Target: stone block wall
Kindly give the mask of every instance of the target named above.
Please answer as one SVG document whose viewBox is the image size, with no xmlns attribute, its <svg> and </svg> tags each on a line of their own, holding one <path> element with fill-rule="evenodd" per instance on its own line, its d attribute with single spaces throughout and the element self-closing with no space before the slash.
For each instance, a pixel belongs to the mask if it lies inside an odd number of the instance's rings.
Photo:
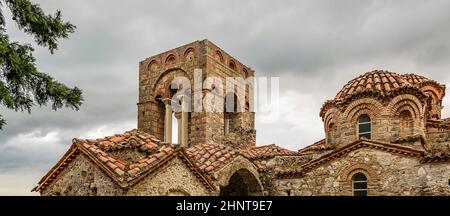
<svg viewBox="0 0 450 216">
<path fill-rule="evenodd" d="M 273 179 L 273 186 L 277 195 L 348 195 L 352 195 L 352 175 L 360 171 L 368 177 L 368 195 L 450 195 L 450 186 L 448 183 L 450 176 L 450 162 L 426 164 L 420 163 L 419 158 L 407 157 L 372 149 L 362 148 L 349 153 L 347 155 L 331 161 L 310 170 L 299 177 L 287 179 Z"/>
<path fill-rule="evenodd" d="M 137 184 L 132 186 L 126 193 L 126 195 L 158 195 L 162 196 L 169 195 L 184 195 L 189 196 L 210 195 L 206 188 L 201 183 L 184 164 L 180 159 L 176 158 L 171 161 L 161 168 L 156 172 L 147 176 Z"/>
<path fill-rule="evenodd" d="M 44 189 L 40 194 L 48 196 L 54 195 L 58 196 L 60 195 L 83 196 L 103 196 L 122 195 L 123 190 L 86 157 L 80 154 L 60 173 L 56 179 L 51 182 L 49 186 Z"/>
</svg>

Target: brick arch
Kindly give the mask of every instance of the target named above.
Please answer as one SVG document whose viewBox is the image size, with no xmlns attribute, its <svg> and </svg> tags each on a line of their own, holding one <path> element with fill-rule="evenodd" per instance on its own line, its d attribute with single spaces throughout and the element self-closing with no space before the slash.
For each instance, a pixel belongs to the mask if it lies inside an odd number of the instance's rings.
<svg viewBox="0 0 450 216">
<path fill-rule="evenodd" d="M 347 120 L 347 122 L 355 122 L 357 121 L 359 116 L 366 114 L 373 120 L 374 119 L 379 118 L 384 109 L 383 110 L 383 105 L 378 101 L 374 99 L 370 98 L 364 98 L 355 101 L 350 104 L 341 116 Z"/>
<path fill-rule="evenodd" d="M 232 59 L 230 59 L 229 62 L 228 67 L 232 70 L 237 70 L 237 66 L 236 62 Z"/>
<path fill-rule="evenodd" d="M 390 116 L 392 117 L 397 115 L 399 109 L 404 106 L 408 105 L 412 108 L 413 108 L 415 112 L 414 113 L 418 114 L 417 117 L 418 117 L 422 116 L 423 112 L 422 108 L 422 104 L 418 98 L 412 95 L 408 94 L 405 94 L 397 96 L 390 101 L 387 107 L 387 111 L 388 111 Z"/>
<path fill-rule="evenodd" d="M 324 119 L 324 129 L 327 143 L 329 143 L 334 142 L 332 134 L 333 133 L 330 129 L 332 125 L 334 130 L 334 133 L 338 132 L 337 131 L 338 124 L 337 113 L 340 111 L 336 109 L 338 108 L 332 108 L 325 114 Z"/>
<path fill-rule="evenodd" d="M 354 174 L 358 173 L 362 173 L 366 176 L 368 181 L 374 181 L 378 180 L 376 173 L 376 170 L 364 164 L 355 164 L 357 165 L 352 165 L 345 168 L 340 172 L 340 180 L 343 181 L 351 181 Z"/>
<path fill-rule="evenodd" d="M 152 86 L 152 91 L 150 92 L 154 92 L 153 98 L 154 97 L 155 97 L 159 94 L 162 96 L 166 96 L 166 97 L 170 95 L 168 91 L 169 91 L 171 82 L 176 75 L 183 75 L 183 76 L 188 78 L 189 80 L 189 77 L 186 71 L 180 68 L 173 68 L 163 72 L 158 78 Z M 168 77 L 166 81 L 162 82 L 162 79 L 166 77 Z"/>
<path fill-rule="evenodd" d="M 401 112 L 405 111 L 409 111 L 414 119 L 415 120 L 419 119 L 420 118 L 420 114 L 411 104 L 407 103 L 398 107 L 394 113 L 393 114 L 394 116 L 392 117 L 397 117 L 399 116 Z"/>
<path fill-rule="evenodd" d="M 167 65 L 173 64 L 177 62 L 178 58 L 178 57 L 175 52 L 171 52 L 173 53 L 169 53 L 165 58 L 164 64 Z"/>
<path fill-rule="evenodd" d="M 219 62 L 224 63 L 224 58 L 222 52 L 218 50 L 216 50 L 214 54 L 214 58 L 219 61 Z"/>
<path fill-rule="evenodd" d="M 326 124 L 325 125 L 325 130 L 328 134 L 328 130 L 333 123 L 335 127 L 336 125 L 337 127 L 337 121 L 336 121 L 333 119 L 332 119 Z"/>
<path fill-rule="evenodd" d="M 340 111 L 336 108 L 333 107 L 329 109 L 325 114 L 323 118 L 324 122 L 324 125 L 327 126 L 328 126 L 330 121 L 336 121 L 337 119 L 337 113 Z"/>
<path fill-rule="evenodd" d="M 357 117 L 363 114 L 367 114 L 372 119 L 378 118 L 382 113 L 384 109 L 382 104 L 377 100 L 372 98 L 365 98 L 357 100 L 356 100 L 347 106 L 347 107 L 344 112 L 342 117 L 346 119 L 348 121 L 353 122 L 357 120 Z"/>
<path fill-rule="evenodd" d="M 184 54 L 184 56 L 183 54 L 185 60 L 189 61 L 191 57 L 194 57 L 195 55 L 195 51 L 193 47 L 187 47 L 189 48 L 185 49 Z"/>
<path fill-rule="evenodd" d="M 152 72 L 158 70 L 158 69 L 160 66 L 160 62 L 158 60 L 154 59 L 150 61 L 147 67 L 147 70 Z"/>
<path fill-rule="evenodd" d="M 431 89 L 426 89 L 428 90 L 424 90 L 425 95 L 426 94 L 429 93 L 433 99 L 438 100 L 440 100 L 440 98 L 439 94 L 435 91 Z"/>
<path fill-rule="evenodd" d="M 444 96 L 445 91 L 442 91 L 442 89 L 437 89 L 435 86 L 428 83 L 429 84 L 423 84 L 423 86 L 421 88 L 422 91 L 425 92 L 430 91 L 434 93 L 438 98 L 438 99 L 442 99 Z"/>
<path fill-rule="evenodd" d="M 430 101 L 429 102 L 431 106 L 428 108 L 430 109 L 434 108 L 432 107 L 437 105 L 440 106 L 442 105 L 442 98 L 438 95 L 437 94 L 435 91 L 429 90 L 425 90 L 424 93 L 430 97 Z"/>
</svg>

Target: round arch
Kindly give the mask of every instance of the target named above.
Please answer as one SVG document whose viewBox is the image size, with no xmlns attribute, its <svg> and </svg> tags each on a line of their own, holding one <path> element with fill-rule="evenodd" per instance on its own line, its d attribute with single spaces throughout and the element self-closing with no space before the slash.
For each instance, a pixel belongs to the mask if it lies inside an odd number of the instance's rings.
<svg viewBox="0 0 450 216">
<path fill-rule="evenodd" d="M 159 94 L 165 94 L 160 96 L 166 96 L 164 95 L 168 92 L 160 92 L 163 91 L 167 91 L 170 87 L 171 81 L 177 76 L 183 76 L 191 80 L 186 71 L 180 68 L 171 68 L 171 69 L 164 71 L 156 80 L 152 86 L 152 87 L 151 93 L 152 91 L 155 95 L 153 96 L 155 97 Z M 167 81 L 163 82 L 160 81 L 167 76 Z"/>
<path fill-rule="evenodd" d="M 262 188 L 259 181 L 257 177 L 247 169 L 243 168 L 236 171 L 231 175 L 228 181 L 228 184 L 220 188 L 220 196 L 259 196 L 263 194 Z"/>
<path fill-rule="evenodd" d="M 408 94 L 404 94 L 398 96 L 394 98 L 389 102 L 387 110 L 389 111 L 390 116 L 395 116 L 399 108 L 400 108 L 405 105 L 410 105 L 412 109 L 413 108 L 415 112 L 414 113 L 417 117 L 418 118 L 423 115 L 422 105 L 421 101 L 416 97 L 412 95 Z"/>
<path fill-rule="evenodd" d="M 342 117 L 348 121 L 355 122 L 361 113 L 362 114 L 367 114 L 373 119 L 377 118 L 381 115 L 384 110 L 383 111 L 383 106 L 378 100 L 371 98 L 362 98 L 364 99 L 359 99 L 354 101 L 349 105 L 346 108 L 342 115 Z"/>
</svg>

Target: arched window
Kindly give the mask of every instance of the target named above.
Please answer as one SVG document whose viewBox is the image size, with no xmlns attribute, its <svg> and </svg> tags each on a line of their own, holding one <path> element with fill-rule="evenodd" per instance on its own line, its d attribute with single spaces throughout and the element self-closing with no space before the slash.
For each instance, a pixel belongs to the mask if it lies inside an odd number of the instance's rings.
<svg viewBox="0 0 450 216">
<path fill-rule="evenodd" d="M 353 195 L 356 196 L 367 196 L 367 178 L 364 174 L 360 173 L 357 173 L 353 175 L 352 180 Z"/>
<path fill-rule="evenodd" d="M 400 137 L 405 137 L 413 135 L 414 125 L 414 120 L 412 115 L 410 111 L 406 110 L 404 110 L 399 114 L 400 122 Z"/>
<path fill-rule="evenodd" d="M 236 70 L 236 65 L 234 61 L 232 59 L 229 63 L 229 68 L 233 70 Z"/>
<path fill-rule="evenodd" d="M 359 129 L 358 134 L 360 139 L 364 137 L 364 138 L 371 139 L 371 135 L 372 127 L 371 120 L 369 116 L 364 114 L 359 117 L 359 124 L 358 122 Z"/>
<path fill-rule="evenodd" d="M 221 52 L 217 50 L 215 53 L 215 59 L 221 62 L 222 64 L 224 61 L 223 56 Z"/>
</svg>

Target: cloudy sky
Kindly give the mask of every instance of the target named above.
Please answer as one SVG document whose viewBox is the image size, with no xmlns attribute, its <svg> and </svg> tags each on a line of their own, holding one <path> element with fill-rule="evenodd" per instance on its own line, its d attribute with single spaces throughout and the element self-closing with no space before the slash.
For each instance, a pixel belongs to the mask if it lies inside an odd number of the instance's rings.
<svg viewBox="0 0 450 216">
<path fill-rule="evenodd" d="M 444 84 L 450 85 L 450 1 L 382 1 L 244 1 L 240 0 L 232 1 L 153 1 L 69 0 L 43 0 L 38 2 L 45 11 L 53 13 L 57 9 L 62 9 L 63 17 L 78 27 L 68 40 L 61 41 L 59 50 L 53 56 L 44 48 L 37 48 L 34 54 L 40 70 L 50 74 L 63 83 L 83 89 L 85 101 L 80 111 L 65 110 L 53 111 L 48 107 L 34 108 L 31 114 L 13 112 L 0 107 L 0 112 L 7 121 L 6 128 L 0 132 L 0 195 L 36 195 L 29 192 L 37 182 L 68 148 L 73 137 L 96 138 L 136 128 L 136 106 L 138 90 L 138 62 L 147 57 L 190 42 L 207 38 L 255 70 L 258 76 L 280 77 L 280 116 L 276 119 L 257 114 L 257 141 L 258 145 L 274 143 L 292 150 L 296 150 L 324 137 L 319 110 L 324 101 L 332 98 L 347 81 L 362 73 L 376 69 L 381 69 L 404 73 L 417 73 L 436 80 Z M 7 27 L 12 39 L 34 44 L 33 39 L 18 30 L 10 20 Z M 450 116 L 450 109 L 444 107 L 443 116 Z M 448 98 L 444 100 L 444 106 L 448 106 L 450 102 Z"/>
</svg>

